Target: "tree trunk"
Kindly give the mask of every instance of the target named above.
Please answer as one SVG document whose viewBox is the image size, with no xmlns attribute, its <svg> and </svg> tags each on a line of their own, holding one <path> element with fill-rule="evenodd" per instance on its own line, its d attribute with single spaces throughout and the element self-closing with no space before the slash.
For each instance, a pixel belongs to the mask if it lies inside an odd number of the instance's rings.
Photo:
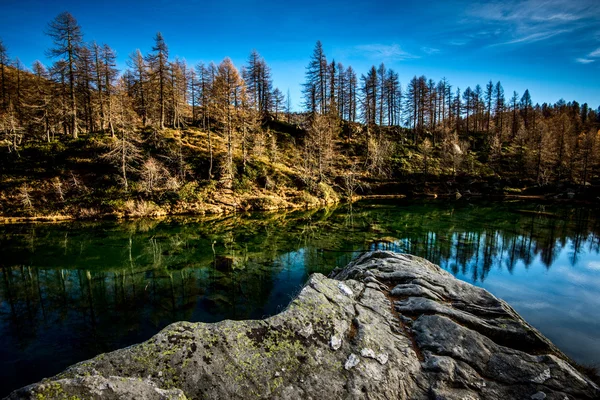
<svg viewBox="0 0 600 400">
<path fill-rule="evenodd" d="M 122 166 L 121 164 L 122 170 L 122 177 L 123 175 L 124 185 L 125 191 L 128 191 L 128 183 L 126 173 L 126 159 L 125 136 L 124 138 L 125 133 L 123 131 L 122 146 Z"/>
<path fill-rule="evenodd" d="M 74 74 L 73 65 L 75 61 L 73 55 L 73 50 L 70 36 L 69 34 L 68 39 L 68 56 L 70 88 L 71 108 L 71 128 L 73 139 L 78 139 L 77 114 L 76 99 L 74 87 Z"/>
</svg>

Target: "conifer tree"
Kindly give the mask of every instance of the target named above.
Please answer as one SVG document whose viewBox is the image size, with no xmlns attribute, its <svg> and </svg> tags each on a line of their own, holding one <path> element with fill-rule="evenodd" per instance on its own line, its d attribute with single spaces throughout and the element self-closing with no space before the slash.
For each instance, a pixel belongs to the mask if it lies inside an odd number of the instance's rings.
<svg viewBox="0 0 600 400">
<path fill-rule="evenodd" d="M 116 68 L 116 52 L 106 44 L 104 44 L 101 49 L 102 61 L 102 76 L 106 102 L 107 104 L 107 114 L 108 126 L 112 137 L 114 137 L 115 133 L 112 101 L 115 83 L 117 79 L 119 72 Z"/>
<path fill-rule="evenodd" d="M 225 166 L 225 181 L 227 185 L 231 186 L 234 178 L 233 155 L 235 135 L 235 123 L 237 119 L 238 108 L 241 104 L 242 96 L 242 92 L 244 90 L 244 83 L 240 76 L 238 71 L 229 58 L 225 58 L 218 66 L 212 89 L 212 94 L 215 104 L 215 118 L 219 121 L 225 135 L 227 146 L 227 154 Z"/>
<path fill-rule="evenodd" d="M 306 71 L 306 80 L 303 91 L 305 99 L 305 108 L 313 114 L 317 112 L 324 113 L 327 106 L 327 75 L 328 65 L 326 57 L 323 50 L 322 43 L 317 41 L 310 61 Z"/>
<path fill-rule="evenodd" d="M 249 101 L 253 104 L 255 109 L 258 111 L 262 118 L 266 117 L 272 106 L 272 92 L 272 81 L 270 68 L 265 61 L 256 50 L 253 50 L 249 58 L 247 67 L 244 69 L 242 74 L 247 86 Z"/>
<path fill-rule="evenodd" d="M 495 105 L 494 114 L 495 112 L 495 121 L 496 133 L 499 137 L 502 135 L 503 125 L 503 118 L 505 103 L 504 90 L 499 80 L 496 84 L 494 89 Z"/>
<path fill-rule="evenodd" d="M 494 90 L 494 86 L 492 81 L 490 80 L 486 86 L 485 97 L 486 102 L 487 106 L 487 117 L 486 130 L 489 134 L 490 130 L 490 127 L 492 111 L 492 103 Z"/>
<path fill-rule="evenodd" d="M 157 86 L 158 104 L 159 108 L 158 125 L 160 129 L 164 129 L 165 127 L 167 92 L 167 84 L 169 80 L 169 67 L 168 56 L 169 54 L 167 45 L 161 33 L 158 31 L 154 39 L 155 43 L 151 50 L 154 52 L 149 54 L 146 59 L 150 70 L 151 78 Z"/>
<path fill-rule="evenodd" d="M 348 87 L 347 91 L 348 101 L 347 107 L 348 113 L 347 120 L 350 122 L 355 122 L 357 114 L 356 115 L 357 107 L 357 86 L 358 82 L 356 73 L 350 65 L 346 70 L 346 79 Z"/>
<path fill-rule="evenodd" d="M 132 70 L 132 74 L 135 80 L 130 93 L 134 101 L 134 106 L 137 113 L 141 116 L 143 126 L 147 124 L 148 109 L 147 104 L 148 99 L 147 88 L 148 74 L 146 62 L 140 50 L 139 49 L 130 55 L 128 65 Z"/>
<path fill-rule="evenodd" d="M 67 72 L 66 77 L 69 89 L 70 107 L 70 130 L 73 138 L 78 138 L 77 109 L 77 105 L 75 89 L 75 78 L 77 65 L 77 61 L 83 42 L 83 35 L 81 29 L 76 20 L 69 12 L 63 12 L 50 22 L 47 33 L 53 40 L 55 47 L 49 50 L 48 54 L 53 57 L 65 57 Z"/>
<path fill-rule="evenodd" d="M 281 91 L 280 92 L 279 88 L 275 88 L 272 95 L 273 103 L 273 109 L 275 120 L 279 120 L 279 112 L 283 110 L 284 108 L 285 101 L 285 97 Z"/>
</svg>

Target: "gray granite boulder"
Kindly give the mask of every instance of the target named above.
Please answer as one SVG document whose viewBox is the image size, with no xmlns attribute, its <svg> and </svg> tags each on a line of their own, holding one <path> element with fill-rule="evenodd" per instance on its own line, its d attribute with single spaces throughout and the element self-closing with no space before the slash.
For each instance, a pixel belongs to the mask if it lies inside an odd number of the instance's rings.
<svg viewBox="0 0 600 400">
<path fill-rule="evenodd" d="M 13 392 L 9 399 L 75 398 L 110 399 L 134 398 L 157 399 L 233 399 L 237 398 L 328 399 L 346 398 L 395 399 L 600 399 L 600 388 L 571 366 L 567 357 L 539 332 L 524 321 L 509 305 L 482 289 L 458 280 L 437 266 L 421 258 L 381 251 L 363 254 L 342 270 L 334 271 L 330 278 L 315 273 L 284 312 L 261 321 L 225 321 L 213 324 L 180 322 L 172 324 L 146 342 L 99 356 L 73 366 L 57 376 Z"/>
</svg>

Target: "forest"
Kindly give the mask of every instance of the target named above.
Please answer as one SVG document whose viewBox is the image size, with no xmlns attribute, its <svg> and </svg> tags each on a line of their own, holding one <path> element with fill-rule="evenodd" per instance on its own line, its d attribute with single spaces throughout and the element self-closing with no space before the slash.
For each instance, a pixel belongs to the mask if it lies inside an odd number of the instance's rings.
<svg viewBox="0 0 600 400">
<path fill-rule="evenodd" d="M 274 87 L 269 65 L 256 50 L 251 51 L 246 64 L 237 68 L 228 57 L 218 63 L 189 65 L 182 59 L 170 58 L 168 44 L 160 32 L 148 52 L 132 51 L 124 71 L 117 70 L 117 55 L 110 45 L 84 41 L 83 27 L 66 11 L 53 19 L 43 31 L 54 41 L 46 55 L 55 61 L 47 66 L 37 61 L 28 69 L 0 42 L 0 214 L 4 217 L 65 216 L 83 218 L 217 212 L 239 209 L 270 209 L 315 206 L 366 195 L 508 195 L 532 195 L 597 201 L 600 191 L 600 107 L 561 99 L 553 104 L 535 104 L 529 91 L 505 93 L 501 82 L 489 82 L 465 88 L 454 87 L 445 77 L 438 81 L 417 75 L 401 84 L 398 73 L 381 63 L 362 73 L 326 57 L 321 41 L 317 41 L 306 69 L 302 110 L 293 110 L 289 91 Z"/>
</svg>

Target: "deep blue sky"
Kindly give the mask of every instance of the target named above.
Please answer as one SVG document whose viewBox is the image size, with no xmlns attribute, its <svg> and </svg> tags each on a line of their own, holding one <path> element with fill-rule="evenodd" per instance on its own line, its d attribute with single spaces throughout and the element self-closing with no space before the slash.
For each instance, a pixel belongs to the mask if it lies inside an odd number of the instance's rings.
<svg viewBox="0 0 600 400">
<path fill-rule="evenodd" d="M 508 99 L 514 89 L 521 95 L 528 87 L 534 102 L 554 102 L 561 98 L 586 102 L 596 109 L 600 104 L 600 0 L 504 0 L 495 2 L 459 0 L 431 1 L 301 1 L 290 5 L 281 0 L 241 1 L 188 0 L 179 4 L 165 0 L 127 1 L 106 1 L 0 0 L 0 35 L 11 57 L 18 57 L 29 68 L 35 59 L 50 64 L 44 52 L 52 43 L 44 33 L 49 21 L 62 11 L 70 11 L 82 26 L 85 40 L 108 44 L 118 52 L 120 67 L 124 69 L 127 56 L 138 47 L 144 54 L 150 51 L 155 33 L 161 31 L 169 47 L 171 57 L 185 58 L 191 65 L 201 61 L 218 63 L 228 55 L 239 68 L 245 63 L 251 50 L 256 48 L 272 68 L 274 82 L 285 94 L 289 87 L 294 105 L 299 105 L 305 69 L 316 41 L 321 40 L 328 58 L 352 66 L 360 74 L 365 73 L 371 65 L 383 62 L 398 72 L 403 86 L 416 74 L 437 80 L 446 77 L 455 88 L 485 84 L 489 79 L 502 82 Z"/>
</svg>

